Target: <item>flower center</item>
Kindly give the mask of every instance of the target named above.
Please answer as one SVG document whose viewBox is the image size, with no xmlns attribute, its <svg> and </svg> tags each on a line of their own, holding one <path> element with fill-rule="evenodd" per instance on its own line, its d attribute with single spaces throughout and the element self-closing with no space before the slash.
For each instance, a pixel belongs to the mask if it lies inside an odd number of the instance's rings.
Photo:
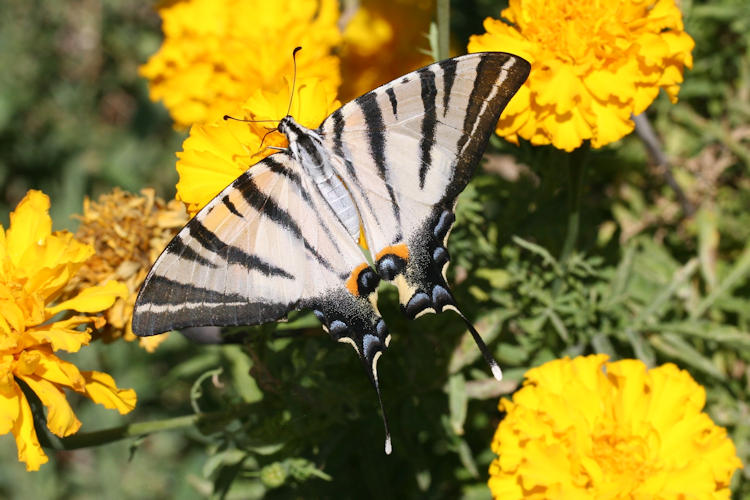
<svg viewBox="0 0 750 500">
<path fill-rule="evenodd" d="M 596 435 L 593 440 L 593 458 L 601 468 L 606 482 L 615 482 L 622 478 L 633 484 L 638 484 L 639 480 L 647 478 L 655 468 L 650 459 L 650 451 L 652 447 L 647 440 L 646 436 L 631 435 L 626 432 L 615 429 Z"/>
<path fill-rule="evenodd" d="M 617 1 L 593 2 L 587 1 L 553 2 L 537 1 L 525 17 L 517 19 L 519 29 L 527 39 L 534 41 L 538 45 L 555 54 L 556 58 L 578 65 L 587 62 L 598 66 L 608 59 L 615 57 L 630 46 L 630 22 Z"/>
</svg>

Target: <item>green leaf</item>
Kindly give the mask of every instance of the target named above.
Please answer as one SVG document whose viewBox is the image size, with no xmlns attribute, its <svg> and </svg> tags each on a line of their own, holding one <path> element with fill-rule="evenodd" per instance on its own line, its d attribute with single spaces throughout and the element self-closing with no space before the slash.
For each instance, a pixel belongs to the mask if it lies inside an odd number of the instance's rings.
<svg viewBox="0 0 750 500">
<path fill-rule="evenodd" d="M 257 402 L 263 399 L 263 394 L 255 380 L 250 374 L 250 370 L 252 367 L 252 362 L 249 356 L 238 346 L 225 346 L 223 353 L 230 362 L 230 371 L 233 389 L 237 391 L 245 402 L 250 403 Z"/>
<path fill-rule="evenodd" d="M 449 377 L 447 389 L 449 400 L 450 422 L 453 432 L 458 435 L 463 435 L 464 431 L 464 423 L 467 415 L 468 397 L 466 390 L 465 379 L 462 373 L 455 373 Z"/>
<path fill-rule="evenodd" d="M 499 289 L 506 288 L 511 280 L 510 275 L 505 269 L 479 269 L 474 272 L 474 276 L 481 279 L 486 279 L 489 283 L 490 287 L 494 289 Z"/>
<path fill-rule="evenodd" d="M 711 360 L 706 358 L 680 336 L 668 333 L 658 335 L 652 335 L 649 339 L 654 348 L 666 355 L 677 359 L 720 380 L 726 380 L 726 375 L 718 369 L 716 365 Z"/>
<path fill-rule="evenodd" d="M 193 409 L 196 414 L 203 413 L 199 406 L 198 401 L 203 395 L 203 389 L 202 385 L 204 381 L 210 378 L 217 377 L 223 373 L 223 368 L 221 367 L 207 371 L 197 378 L 191 387 L 190 394 L 190 402 Z"/>
<path fill-rule="evenodd" d="M 624 254 L 618 265 L 614 276 L 610 284 L 610 293 L 606 304 L 609 308 L 618 302 L 625 296 L 632 273 L 633 266 L 636 249 L 636 245 L 628 245 L 625 249 Z"/>
<path fill-rule="evenodd" d="M 245 451 L 234 448 L 222 451 L 208 457 L 203 465 L 202 472 L 204 477 L 211 477 L 215 475 L 220 468 L 227 466 L 232 466 L 243 462 L 248 456 Z"/>
<path fill-rule="evenodd" d="M 683 266 L 674 273 L 669 283 L 661 289 L 651 301 L 637 315 L 634 322 L 634 328 L 639 328 L 640 326 L 654 322 L 660 316 L 663 311 L 660 311 L 675 294 L 692 276 L 698 268 L 699 263 L 697 258 L 692 258 Z"/>
<path fill-rule="evenodd" d="M 563 274 L 562 269 L 559 263 L 549 252 L 546 248 L 521 238 L 517 236 L 513 236 L 512 239 L 515 244 L 541 257 L 545 263 L 551 266 L 554 270 L 556 274 L 561 275 Z"/>
<path fill-rule="evenodd" d="M 695 319 L 702 316 L 714 303 L 719 298 L 724 294 L 730 291 L 739 284 L 750 272 L 750 244 L 748 244 L 743 251 L 741 255 L 727 275 L 716 288 L 713 289 L 710 294 L 701 301 L 690 313 L 690 317 Z"/>
<path fill-rule="evenodd" d="M 705 339 L 710 341 L 728 345 L 733 348 L 740 349 L 746 349 L 750 348 L 750 332 L 742 331 L 727 325 L 721 325 L 707 321 L 684 321 L 686 322 L 665 323 L 654 326 L 659 331 L 665 333 L 671 333 Z"/>
<path fill-rule="evenodd" d="M 656 357 L 652 347 L 644 340 L 642 333 L 631 328 L 626 328 L 625 331 L 626 336 L 634 351 L 637 358 L 644 362 L 648 367 L 653 367 L 656 363 Z"/>
</svg>

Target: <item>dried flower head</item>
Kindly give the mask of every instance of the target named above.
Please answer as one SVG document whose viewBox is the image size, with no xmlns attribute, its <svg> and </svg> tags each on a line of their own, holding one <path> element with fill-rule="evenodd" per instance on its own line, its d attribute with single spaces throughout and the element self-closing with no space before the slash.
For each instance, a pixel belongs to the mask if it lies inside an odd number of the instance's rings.
<svg viewBox="0 0 750 500">
<path fill-rule="evenodd" d="M 151 352 L 165 339 L 166 335 L 139 338 L 133 334 L 131 326 L 132 312 L 138 291 L 150 267 L 177 231 L 189 220 L 183 205 L 174 199 L 168 203 L 156 196 L 152 188 L 143 189 L 140 195 L 132 194 L 115 188 L 112 192 L 99 197 L 96 202 L 85 198 L 83 214 L 79 217 L 81 221 L 76 237 L 94 248 L 96 253 L 81 267 L 75 279 L 68 285 L 68 294 L 111 279 L 119 280 L 127 286 L 127 295 L 116 300 L 113 306 L 105 312 L 107 324 L 94 335 L 109 343 L 119 338 L 129 341 L 138 339 L 141 346 Z"/>
</svg>

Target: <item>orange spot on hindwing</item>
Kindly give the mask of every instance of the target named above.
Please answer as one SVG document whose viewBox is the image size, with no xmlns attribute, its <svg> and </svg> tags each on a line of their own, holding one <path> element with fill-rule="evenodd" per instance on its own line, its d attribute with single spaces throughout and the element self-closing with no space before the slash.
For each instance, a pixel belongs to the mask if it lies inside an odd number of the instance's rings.
<svg viewBox="0 0 750 500">
<path fill-rule="evenodd" d="M 383 248 L 376 256 L 376 261 L 378 261 L 383 257 L 387 255 L 394 255 L 400 257 L 405 260 L 408 260 L 409 256 L 409 250 L 407 245 L 402 243 L 402 244 L 388 246 Z"/>
<path fill-rule="evenodd" d="M 379 283 L 380 279 L 366 261 L 354 268 L 346 282 L 346 288 L 351 294 L 357 297 L 367 297 L 374 293 Z"/>
<path fill-rule="evenodd" d="M 406 243 L 384 247 L 376 256 L 376 268 L 381 278 L 392 282 L 397 276 L 401 275 L 405 272 L 407 263 L 409 258 L 409 250 Z"/>
</svg>

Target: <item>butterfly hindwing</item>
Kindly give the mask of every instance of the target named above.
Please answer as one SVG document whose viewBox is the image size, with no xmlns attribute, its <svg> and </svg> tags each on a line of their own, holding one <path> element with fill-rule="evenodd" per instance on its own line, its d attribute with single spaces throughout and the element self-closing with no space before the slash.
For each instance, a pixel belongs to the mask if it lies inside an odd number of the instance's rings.
<svg viewBox="0 0 750 500">
<path fill-rule="evenodd" d="M 363 207 L 361 214 L 366 239 L 376 261 L 376 268 L 382 278 L 395 281 L 399 287 L 401 302 L 410 318 L 454 304 L 444 277 L 444 270 L 449 258 L 444 244 L 454 219 L 453 210 L 457 195 L 464 189 L 481 157 L 503 109 L 528 76 L 529 64 L 522 59 L 506 53 L 475 53 L 435 63 L 378 88 L 350 102 L 332 114 L 319 129 L 337 159 L 337 173 L 349 187 L 358 206 Z"/>
</svg>

